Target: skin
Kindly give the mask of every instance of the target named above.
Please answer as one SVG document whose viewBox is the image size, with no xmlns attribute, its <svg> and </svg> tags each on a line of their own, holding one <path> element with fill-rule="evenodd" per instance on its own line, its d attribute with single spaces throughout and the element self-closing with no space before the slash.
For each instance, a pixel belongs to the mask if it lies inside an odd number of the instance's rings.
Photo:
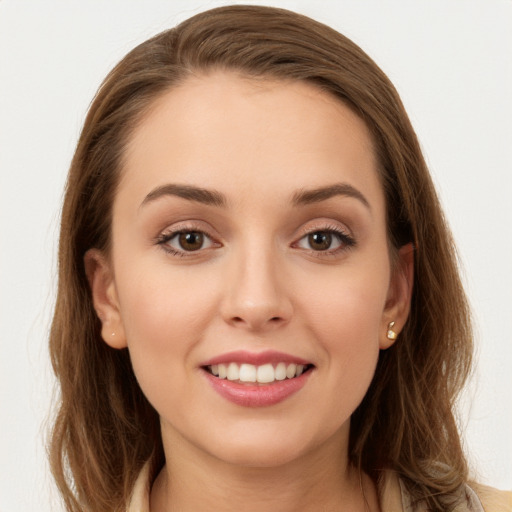
<svg viewBox="0 0 512 512">
<path fill-rule="evenodd" d="M 248 79 L 225 71 L 189 79 L 157 100 L 128 143 L 122 177 L 113 206 L 112 251 L 109 255 L 91 249 L 85 259 L 96 309 L 103 324 L 102 338 L 114 348 L 128 347 L 139 385 L 160 416 L 167 463 L 152 488 L 151 511 L 190 510 L 365 510 L 359 474 L 349 466 L 347 457 L 350 416 L 364 397 L 372 378 L 380 351 L 393 344 L 385 335 L 392 320 L 398 333 L 407 319 L 412 285 L 412 249 L 406 246 L 397 253 L 397 264 L 392 267 L 385 223 L 385 201 L 371 139 L 364 122 L 340 101 L 306 83 Z M 257 353 L 271 348 L 309 361 L 315 366 L 304 388 L 277 405 L 254 408 L 235 405 L 216 393 L 206 381 L 201 363 L 215 356 L 239 349 Z M 206 204 L 170 194 L 151 197 L 151 192 L 170 183 L 214 190 L 225 196 L 225 206 Z M 343 193 L 308 204 L 295 205 L 292 199 L 297 192 L 343 183 L 365 198 Z M 205 244 L 195 251 L 184 251 L 176 237 L 164 244 L 161 238 L 178 230 L 205 232 Z M 330 250 L 320 251 L 306 234 L 338 230 L 355 241 L 352 246 L 334 233 Z M 374 484 L 364 474 L 361 481 L 371 510 L 379 510 Z"/>
</svg>

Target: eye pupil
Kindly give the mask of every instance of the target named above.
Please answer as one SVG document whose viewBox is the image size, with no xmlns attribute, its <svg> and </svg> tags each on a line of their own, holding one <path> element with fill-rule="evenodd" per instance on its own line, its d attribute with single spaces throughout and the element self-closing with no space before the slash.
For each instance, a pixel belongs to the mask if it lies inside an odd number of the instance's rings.
<svg viewBox="0 0 512 512">
<path fill-rule="evenodd" d="M 204 235 L 199 232 L 187 232 L 179 234 L 179 243 L 182 248 L 187 251 L 194 251 L 199 249 L 202 247 L 204 240 Z"/>
<path fill-rule="evenodd" d="M 332 243 L 332 236 L 330 233 L 322 232 L 315 232 L 308 235 L 308 241 L 312 249 L 321 251 L 329 249 Z"/>
</svg>

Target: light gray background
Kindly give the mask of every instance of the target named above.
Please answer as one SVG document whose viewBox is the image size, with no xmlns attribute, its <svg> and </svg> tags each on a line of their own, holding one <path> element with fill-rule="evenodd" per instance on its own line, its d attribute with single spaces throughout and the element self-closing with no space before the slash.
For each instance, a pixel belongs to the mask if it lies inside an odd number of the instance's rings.
<svg viewBox="0 0 512 512">
<path fill-rule="evenodd" d="M 512 181 L 512 0 L 407 0 L 382 2 L 378 0 L 278 1 L 260 2 L 293 9 L 326 22 L 353 39 L 378 62 L 398 88 L 420 139 L 460 249 L 466 284 L 474 310 L 477 329 L 478 352 L 476 373 L 461 409 L 467 449 L 478 479 L 502 488 L 512 488 L 512 209 L 511 205 Z M 56 511 L 58 506 L 49 504 L 55 497 L 45 460 L 44 433 L 53 383 L 47 355 L 47 339 L 55 286 L 56 245 L 60 204 L 65 176 L 88 104 L 104 75 L 133 45 L 201 10 L 231 2 L 199 1 L 47 1 L 0 0 L 0 351 L 0 511 Z"/>
</svg>

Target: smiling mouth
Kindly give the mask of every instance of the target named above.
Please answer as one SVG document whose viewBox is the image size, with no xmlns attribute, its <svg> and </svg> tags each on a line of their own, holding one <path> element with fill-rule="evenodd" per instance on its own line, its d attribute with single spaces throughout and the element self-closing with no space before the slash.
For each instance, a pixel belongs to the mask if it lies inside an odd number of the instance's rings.
<svg viewBox="0 0 512 512">
<path fill-rule="evenodd" d="M 227 364 L 215 364 L 202 367 L 208 372 L 219 379 L 224 379 L 235 382 L 253 384 L 270 384 L 277 381 L 283 381 L 293 379 L 311 370 L 314 366 L 311 364 L 300 364 L 280 362 L 274 365 L 270 363 L 260 365 L 256 365 L 244 363 L 240 364 L 232 362 Z"/>
</svg>

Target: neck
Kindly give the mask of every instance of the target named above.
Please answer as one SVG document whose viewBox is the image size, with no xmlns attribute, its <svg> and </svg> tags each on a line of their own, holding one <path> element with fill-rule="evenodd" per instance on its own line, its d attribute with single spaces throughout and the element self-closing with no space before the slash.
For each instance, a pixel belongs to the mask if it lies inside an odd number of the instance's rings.
<svg viewBox="0 0 512 512">
<path fill-rule="evenodd" d="M 267 510 L 315 512 L 319 510 L 332 511 L 363 512 L 379 510 L 375 487 L 369 477 L 362 475 L 354 468 L 349 465 L 345 446 L 340 447 L 339 438 L 328 440 L 312 453 L 307 453 L 287 463 L 265 467 L 254 467 L 231 464 L 209 455 L 184 441 L 171 443 L 172 447 L 164 441 L 167 462 L 154 483 L 151 494 L 151 512 L 190 512 L 200 510 L 204 512 L 226 512 L 234 510 L 242 510 L 249 512 Z"/>
</svg>

